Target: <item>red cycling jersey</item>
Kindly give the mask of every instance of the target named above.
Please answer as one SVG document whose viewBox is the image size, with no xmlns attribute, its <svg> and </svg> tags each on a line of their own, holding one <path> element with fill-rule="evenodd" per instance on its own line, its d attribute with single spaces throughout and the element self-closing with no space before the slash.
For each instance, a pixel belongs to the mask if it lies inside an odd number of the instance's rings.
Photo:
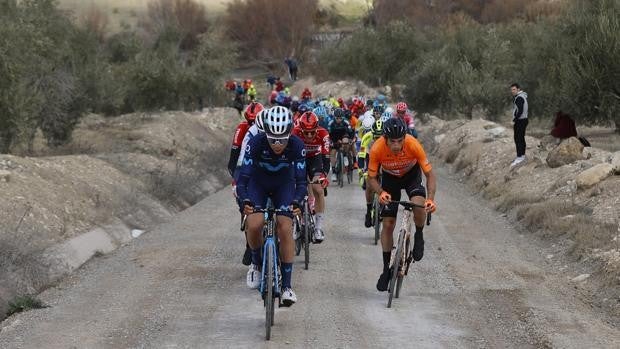
<svg viewBox="0 0 620 349">
<path fill-rule="evenodd" d="M 318 127 L 314 139 L 308 140 L 303 134 L 301 128 L 297 127 L 293 129 L 293 133 L 297 136 L 303 141 L 305 145 L 306 155 L 307 158 L 314 157 L 320 155 L 329 155 L 330 141 L 329 134 L 327 130 L 321 127 Z"/>
<path fill-rule="evenodd" d="M 408 112 L 406 112 L 403 116 L 399 114 L 394 114 L 395 116 L 400 117 L 404 120 L 408 128 L 413 129 L 415 128 L 414 117 Z"/>
<path fill-rule="evenodd" d="M 237 149 L 237 148 L 241 147 L 244 138 L 250 126 L 247 121 L 242 121 L 237 127 L 233 137 L 232 146 L 233 149 Z"/>
</svg>

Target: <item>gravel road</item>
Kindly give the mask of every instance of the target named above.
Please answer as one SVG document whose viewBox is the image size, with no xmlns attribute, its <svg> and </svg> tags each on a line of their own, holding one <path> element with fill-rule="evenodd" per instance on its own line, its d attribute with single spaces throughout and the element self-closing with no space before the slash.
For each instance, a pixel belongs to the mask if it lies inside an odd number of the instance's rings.
<svg viewBox="0 0 620 349">
<path fill-rule="evenodd" d="M 363 193 L 358 187 L 330 188 L 325 243 L 312 246 L 310 271 L 304 271 L 302 257 L 296 257 L 293 285 L 300 301 L 290 309 L 276 309 L 271 342 L 264 342 L 264 311 L 258 293 L 245 287 L 246 267 L 240 264 L 243 242 L 230 190 L 220 191 L 134 242 L 108 255 L 96 258 L 72 275 L 39 296 L 49 307 L 12 316 L 1 324 L 0 348 L 128 348 L 281 347 L 336 348 L 384 347 L 553 348 L 620 348 L 620 331 L 605 321 L 605 317 L 577 298 L 567 277 L 549 267 L 541 250 L 511 226 L 509 222 L 466 189 L 442 169 L 438 169 L 438 211 L 426 233 L 426 254 L 422 261 L 415 264 L 392 308 L 386 309 L 387 294 L 376 291 L 375 284 L 381 269 L 381 248 L 372 244 L 372 231 L 363 227 Z"/>
</svg>

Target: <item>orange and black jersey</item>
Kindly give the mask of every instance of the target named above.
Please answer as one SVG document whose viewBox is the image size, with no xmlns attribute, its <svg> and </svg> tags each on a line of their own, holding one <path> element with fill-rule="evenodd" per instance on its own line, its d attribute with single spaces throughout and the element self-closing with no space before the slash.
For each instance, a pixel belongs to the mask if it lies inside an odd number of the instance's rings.
<svg viewBox="0 0 620 349">
<path fill-rule="evenodd" d="M 398 154 L 394 154 L 390 149 L 385 138 L 381 137 L 375 141 L 370 150 L 370 161 L 368 167 L 368 175 L 371 177 L 376 177 L 380 167 L 385 172 L 397 177 L 402 177 L 412 169 L 415 165 L 419 164 L 420 168 L 426 173 L 431 171 L 432 167 L 421 144 L 411 135 L 407 134 L 404 140 L 402 149 Z"/>
</svg>

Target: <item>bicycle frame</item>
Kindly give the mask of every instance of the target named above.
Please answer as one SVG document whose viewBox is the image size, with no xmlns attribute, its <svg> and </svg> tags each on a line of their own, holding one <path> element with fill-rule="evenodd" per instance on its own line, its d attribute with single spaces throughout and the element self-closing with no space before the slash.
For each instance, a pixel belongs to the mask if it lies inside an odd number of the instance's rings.
<svg viewBox="0 0 620 349">
<path fill-rule="evenodd" d="M 390 264 L 392 269 L 392 275 L 390 279 L 388 291 L 389 295 L 387 307 L 390 309 L 393 297 L 398 299 L 404 276 L 407 275 L 409 267 L 412 261 L 410 241 L 411 241 L 411 218 L 414 208 L 424 208 L 424 206 L 415 204 L 408 201 L 392 201 L 392 203 L 396 203 L 404 207 L 404 211 L 401 221 L 401 227 L 399 231 L 398 241 L 395 249 L 392 255 Z M 430 225 L 431 214 L 427 212 L 427 225 Z"/>
<path fill-rule="evenodd" d="M 278 259 L 278 250 L 275 238 L 275 227 L 276 223 L 274 219 L 275 211 L 271 208 L 265 211 L 266 221 L 266 232 L 263 245 L 263 256 L 268 256 L 268 249 L 272 250 L 271 256 L 273 256 L 273 270 L 274 280 L 271 281 L 275 284 L 274 291 L 276 296 L 280 294 L 280 286 L 278 280 L 279 280 Z M 263 258 L 261 277 L 260 293 L 262 294 L 265 292 L 265 288 L 269 280 L 266 280 L 267 274 L 267 258 Z"/>
</svg>

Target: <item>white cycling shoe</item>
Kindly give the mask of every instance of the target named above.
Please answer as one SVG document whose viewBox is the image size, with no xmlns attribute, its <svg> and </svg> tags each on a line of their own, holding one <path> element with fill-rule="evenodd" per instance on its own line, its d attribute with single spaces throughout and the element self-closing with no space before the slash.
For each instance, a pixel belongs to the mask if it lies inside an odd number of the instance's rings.
<svg viewBox="0 0 620 349">
<path fill-rule="evenodd" d="M 281 296 L 282 304 L 284 306 L 289 307 L 298 301 L 295 293 L 294 292 L 291 288 L 287 288 L 285 289 L 284 289 Z"/>
<path fill-rule="evenodd" d="M 260 286 L 260 282 L 261 274 L 259 269 L 257 265 L 252 264 L 251 263 L 249 269 L 247 273 L 246 280 L 247 286 L 251 289 L 258 289 Z"/>
<path fill-rule="evenodd" d="M 319 243 L 323 242 L 324 238 L 324 234 L 322 230 L 320 229 L 315 229 L 314 234 L 314 241 L 315 243 Z"/>
</svg>

